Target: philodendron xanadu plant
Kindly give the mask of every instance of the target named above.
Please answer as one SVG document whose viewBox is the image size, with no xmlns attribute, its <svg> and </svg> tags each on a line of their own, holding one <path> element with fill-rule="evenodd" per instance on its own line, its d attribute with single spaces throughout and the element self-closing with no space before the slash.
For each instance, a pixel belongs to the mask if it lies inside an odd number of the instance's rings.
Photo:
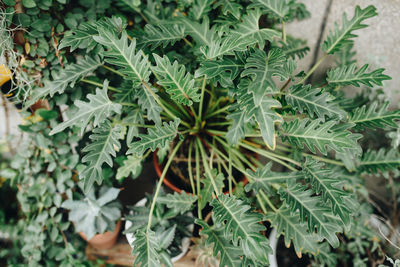
<svg viewBox="0 0 400 267">
<path fill-rule="evenodd" d="M 364 174 L 395 170 L 400 164 L 398 150 L 369 150 L 368 142 L 361 149 L 360 142 L 367 130 L 397 128 L 396 119 L 400 119 L 400 111 L 388 111 L 388 103 L 362 95 L 355 98 L 347 98 L 343 90 L 348 87 L 372 87 L 390 79 L 381 69 L 368 70 L 368 64 L 359 68 L 352 58 L 352 47 L 355 31 L 366 27 L 365 20 L 377 15 L 375 7 L 357 8 L 351 18 L 344 15 L 341 24 L 335 24 L 322 45 L 324 56 L 308 71 L 298 71 L 296 61 L 309 51 L 303 41 L 286 35 L 285 22 L 304 18 L 308 14 L 304 6 L 293 0 L 212 1 L 200 0 L 191 2 L 154 1 L 131 3 L 125 7 L 135 14 L 135 21 L 129 23 L 118 17 L 107 18 L 82 24 L 80 28 L 64 35 L 59 48 L 69 47 L 69 51 L 87 56 L 77 58 L 77 63 L 70 63 L 56 78 L 34 92 L 28 104 L 48 95 L 60 94 L 80 81 L 86 85 L 81 99 L 76 100 L 66 119 L 51 130 L 52 135 L 76 126 L 84 133 L 91 130 L 90 143 L 83 151 L 85 168 L 79 173 L 87 193 L 95 183 L 102 184 L 102 168 L 105 163 L 111 167 L 124 142 L 128 147 L 122 168 L 125 175 L 137 176 L 142 161 L 157 149 L 168 155 L 150 207 L 152 214 L 168 169 L 180 153 L 186 153 L 187 175 L 191 192 L 170 194 L 162 198 L 168 205 L 183 212 L 194 208 L 197 218 L 196 223 L 202 227 L 201 233 L 213 247 L 214 255 L 220 258 L 220 266 L 265 265 L 272 250 L 265 234 L 267 220 L 284 237 L 286 246 L 292 244 L 298 256 L 304 253 L 314 256 L 317 261 L 333 266 L 336 259 L 329 249 L 340 246 L 339 233 L 357 231 L 363 224 L 354 218 L 365 218 L 365 212 L 358 212 L 359 177 Z M 134 265 L 149 266 L 171 265 L 168 258 L 161 257 L 155 233 L 151 230 L 152 216 L 148 217 L 146 226 L 137 230 L 133 253 L 137 256 Z M 328 55 L 340 54 L 338 65 L 327 72 L 326 79 L 319 85 L 308 84 L 307 80 Z M 242 177 L 237 172 L 247 177 L 246 192 L 234 189 Z M 202 208 L 212 207 L 212 220 L 203 220 Z M 97 74 L 94 79 L 85 77 L 92 73 Z"/>
</svg>

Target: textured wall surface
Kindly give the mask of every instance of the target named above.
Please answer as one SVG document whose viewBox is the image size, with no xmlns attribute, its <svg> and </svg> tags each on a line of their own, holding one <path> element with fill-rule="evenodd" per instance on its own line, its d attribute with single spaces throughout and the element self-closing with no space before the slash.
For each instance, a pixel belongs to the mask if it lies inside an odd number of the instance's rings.
<svg viewBox="0 0 400 267">
<path fill-rule="evenodd" d="M 384 89 L 394 105 L 400 100 L 400 0 L 302 0 L 312 14 L 312 18 L 306 20 L 299 23 L 293 23 L 289 25 L 287 32 L 293 36 L 308 39 L 308 44 L 311 49 L 310 53 L 302 60 L 301 67 L 308 70 L 312 61 L 313 55 L 324 18 L 324 14 L 327 7 L 331 2 L 330 8 L 326 18 L 326 26 L 323 32 L 323 41 L 327 33 L 333 28 L 335 20 L 341 23 L 342 13 L 345 11 L 350 19 L 353 15 L 355 6 L 359 5 L 363 8 L 371 4 L 377 7 L 378 16 L 367 20 L 366 23 L 371 26 L 354 32 L 359 36 L 355 39 L 355 49 L 357 53 L 358 66 L 369 63 L 371 68 L 375 68 L 382 67 L 386 69 L 385 73 L 394 79 L 384 82 Z M 316 74 L 320 73 L 328 68 L 332 65 L 332 58 L 328 58 L 324 64 L 319 69 Z M 319 51 L 318 59 L 323 52 Z"/>
</svg>

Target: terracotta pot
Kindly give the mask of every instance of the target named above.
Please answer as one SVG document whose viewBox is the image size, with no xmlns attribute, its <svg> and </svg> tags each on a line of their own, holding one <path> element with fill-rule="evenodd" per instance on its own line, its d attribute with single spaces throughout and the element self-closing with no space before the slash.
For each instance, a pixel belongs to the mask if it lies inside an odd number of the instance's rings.
<svg viewBox="0 0 400 267">
<path fill-rule="evenodd" d="M 164 167 L 159 164 L 159 160 L 157 154 L 158 153 L 153 153 L 153 163 L 157 174 L 159 178 L 161 178 L 162 172 L 164 168 Z M 183 190 L 179 188 L 170 181 L 167 174 L 166 174 L 164 178 L 163 183 L 169 188 L 174 191 L 178 193 L 181 193 L 182 191 Z M 245 186 L 248 182 L 248 181 L 247 177 L 243 175 L 243 178 L 239 181 L 242 181 L 244 184 Z M 225 194 L 229 192 L 227 189 L 226 191 L 224 191 Z"/>
<path fill-rule="evenodd" d="M 82 238 L 86 241 L 93 247 L 97 249 L 108 249 L 112 247 L 113 247 L 117 240 L 121 227 L 121 221 L 118 221 L 113 232 L 108 231 L 102 234 L 98 234 L 93 237 L 89 240 L 88 241 L 84 233 L 82 232 L 79 233 Z"/>
</svg>

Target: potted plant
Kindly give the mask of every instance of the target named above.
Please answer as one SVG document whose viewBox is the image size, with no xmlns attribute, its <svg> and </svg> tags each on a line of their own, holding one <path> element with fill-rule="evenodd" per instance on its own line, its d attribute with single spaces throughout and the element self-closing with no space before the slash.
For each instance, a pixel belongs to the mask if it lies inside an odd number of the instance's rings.
<svg viewBox="0 0 400 267">
<path fill-rule="evenodd" d="M 91 245 L 95 248 L 102 249 L 107 249 L 112 247 L 116 242 L 121 226 L 121 207 L 117 199 L 120 189 L 103 186 L 100 188 L 97 198 L 94 189 L 89 192 L 82 200 L 76 200 L 68 199 L 62 203 L 62 207 L 70 210 L 68 217 L 70 221 L 74 223 L 76 231 Z"/>
<path fill-rule="evenodd" d="M 168 261 L 160 248 L 156 234 L 152 229 L 156 205 L 161 201 L 182 212 L 192 211 L 209 245 L 213 244 L 213 256 L 220 256 L 220 266 L 266 265 L 272 251 L 266 234 L 267 226 L 285 236 L 285 246 L 293 245 L 297 256 L 308 255 L 313 262 L 332 266 L 342 259 L 334 257 L 337 248 L 365 227 L 364 219 L 374 212 L 372 208 L 357 213 L 357 202 L 370 206 L 363 193 L 364 185 L 359 179 L 367 174 L 387 173 L 395 170 L 400 166 L 398 150 L 375 149 L 371 141 L 371 130 L 387 131 L 398 128 L 399 110 L 388 110 L 388 104 L 376 90 L 374 94 L 367 90 L 390 79 L 381 68 L 369 70 L 368 65 L 358 66 L 353 59 L 352 46 L 356 31 L 366 27 L 365 21 L 376 15 L 376 7 L 356 8 L 353 17 L 343 16 L 343 21 L 330 31 L 321 47 L 324 54 L 310 70 L 296 71 L 296 61 L 308 51 L 302 40 L 288 37 L 285 30 L 285 22 L 305 18 L 305 6 L 294 1 L 269 0 L 263 1 L 236 1 L 235 3 L 198 1 L 184 3 L 172 1 L 139 2 L 123 7 L 138 15 L 134 24 L 120 17 L 109 17 L 85 24 L 79 29 L 73 30 L 61 40 L 60 47 L 80 50 L 76 63 L 69 63 L 59 76 L 33 91 L 28 104 L 48 95 L 62 94 L 73 85 L 83 89 L 70 109 L 69 119 L 52 126 L 51 135 L 73 129 L 90 136 L 89 144 L 83 150 L 85 167 L 78 172 L 87 193 L 104 180 L 102 167 L 106 164 L 112 167 L 117 154 L 129 155 L 120 168 L 136 177 L 142 162 L 153 153 L 158 153 L 158 159 L 166 158 L 149 210 L 146 227 L 136 230 L 133 252 L 136 256 L 135 265 L 157 266 Z M 337 65 L 327 71 L 319 84 L 309 84 L 308 79 L 328 56 L 341 54 Z M 177 180 L 183 177 L 181 192 L 160 197 L 161 188 L 170 169 L 174 169 Z M 365 93 L 352 98 L 345 94 L 346 87 L 363 87 Z M 212 209 L 212 220 L 206 223 L 203 216 Z M 249 182 L 244 189 L 240 186 L 244 175 Z M 363 235 L 370 246 L 370 235 Z M 100 49 L 89 52 L 93 45 Z M 86 77 L 94 72 L 95 78 Z"/>
<path fill-rule="evenodd" d="M 179 209 L 171 208 L 171 204 L 163 200 L 166 194 L 161 192 L 160 199 L 153 212 L 153 220 L 151 228 L 156 234 L 159 244 L 160 254 L 166 254 L 167 258 L 171 258 L 172 263 L 177 261 L 185 255 L 189 248 L 190 240 L 194 226 L 194 220 L 191 212 L 185 212 L 181 213 Z M 152 195 L 147 195 L 146 197 L 136 203 L 135 206 L 131 207 L 129 214 L 124 217 L 126 221 L 124 234 L 126 235 L 129 244 L 133 247 L 136 239 L 135 234 L 138 229 L 145 228 L 147 224 L 148 215 L 150 210 Z"/>
</svg>

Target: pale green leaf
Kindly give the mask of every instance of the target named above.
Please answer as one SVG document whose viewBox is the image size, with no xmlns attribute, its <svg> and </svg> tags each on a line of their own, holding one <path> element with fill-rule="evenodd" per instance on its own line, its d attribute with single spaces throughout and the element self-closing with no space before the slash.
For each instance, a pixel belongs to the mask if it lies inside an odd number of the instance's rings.
<svg viewBox="0 0 400 267">
<path fill-rule="evenodd" d="M 286 183 L 290 179 L 296 180 L 300 179 L 304 177 L 301 172 L 275 172 L 271 171 L 272 163 L 271 161 L 262 168 L 259 168 L 254 171 L 248 169 L 246 175 L 249 179 L 250 183 L 245 186 L 245 189 L 248 193 L 251 189 L 257 194 L 259 190 L 263 190 L 267 192 L 272 192 L 271 185 L 275 183 Z"/>
<path fill-rule="evenodd" d="M 229 196 L 222 194 L 215 199 L 210 203 L 212 204 L 215 222 L 223 225 L 225 236 L 227 238 L 231 238 L 234 245 L 240 245 L 243 251 L 245 256 L 256 261 L 258 261 L 264 264 L 268 264 L 268 254 L 272 253 L 272 249 L 270 248 L 268 239 L 263 235 L 259 233 L 266 228 L 261 224 L 258 223 L 265 218 L 261 214 L 250 211 L 251 207 L 243 202 L 242 200 L 238 199 L 234 196 Z"/>
<path fill-rule="evenodd" d="M 383 74 L 384 69 L 382 68 L 371 71 L 373 72 L 366 73 L 369 65 L 365 64 L 364 66 L 357 70 L 356 63 L 348 66 L 343 66 L 333 69 L 329 70 L 327 73 L 327 79 L 328 83 L 334 86 L 341 86 L 352 85 L 360 88 L 360 84 L 363 84 L 367 86 L 372 87 L 375 85 L 382 86 L 382 81 L 387 80 L 391 80 L 391 77 L 387 76 L 388 75 Z"/>
<path fill-rule="evenodd" d="M 156 73 L 163 78 L 157 81 L 158 84 L 166 88 L 167 93 L 171 94 L 171 98 L 179 103 L 186 105 L 191 105 L 195 102 L 200 102 L 200 94 L 199 89 L 195 85 L 195 81 L 190 73 L 186 72 L 185 66 L 179 65 L 177 61 L 171 62 L 167 56 L 161 57 L 153 53 L 154 58 L 156 62 L 157 66 L 151 69 Z"/>
<path fill-rule="evenodd" d="M 116 180 L 120 180 L 129 176 L 133 179 L 137 178 L 140 174 L 142 170 L 142 158 L 134 155 L 129 155 L 126 160 L 123 161 L 123 165 L 122 166 L 118 168 L 116 176 Z"/>
<path fill-rule="evenodd" d="M 109 99 L 107 94 L 108 82 L 106 79 L 104 83 L 103 89 L 96 88 L 96 95 L 90 94 L 86 95 L 90 102 L 85 102 L 77 99 L 74 103 L 78 109 L 71 118 L 53 128 L 50 135 L 63 131 L 66 127 L 79 126 L 81 129 L 82 134 L 90 121 L 94 118 L 93 125 L 95 127 L 102 123 L 113 113 L 121 113 L 121 105 L 114 103 Z"/>
<path fill-rule="evenodd" d="M 252 1 L 251 7 L 256 7 L 260 8 L 264 11 L 271 15 L 272 17 L 277 18 L 284 20 L 285 18 L 288 14 L 289 10 L 289 6 L 286 0 L 252 0 L 251 3 Z"/>
<path fill-rule="evenodd" d="M 132 253 L 136 257 L 133 265 L 143 267 L 160 267 L 161 265 L 159 252 L 160 248 L 157 237 L 156 237 L 154 232 L 150 230 L 146 231 L 142 230 L 138 230 L 135 235 L 135 239 L 132 244 L 133 248 Z"/>
<path fill-rule="evenodd" d="M 114 128 L 108 120 L 99 127 L 94 129 L 93 132 L 90 136 L 91 143 L 83 148 L 81 152 L 88 152 L 82 159 L 82 163 L 88 163 L 86 167 L 80 174 L 80 178 L 84 180 L 84 188 L 85 192 L 89 192 L 96 181 L 99 185 L 103 180 L 102 171 L 102 167 L 104 163 L 105 163 L 111 167 L 113 166 L 113 161 L 112 157 L 116 157 L 116 150 L 119 150 L 121 146 L 119 140 L 117 140 L 121 138 L 121 126 L 114 126 Z"/>
<path fill-rule="evenodd" d="M 218 225 L 209 226 L 205 221 L 198 219 L 194 222 L 202 227 L 200 234 L 202 236 L 207 237 L 206 242 L 205 242 L 207 246 L 212 246 L 213 250 L 213 256 L 215 257 L 219 256 L 219 267 L 234 266 L 240 266 L 241 262 L 241 257 L 243 253 L 240 247 L 234 246 L 224 235 L 224 231 L 222 225 Z"/>
<path fill-rule="evenodd" d="M 301 149 L 306 145 L 311 152 L 316 153 L 316 149 L 325 155 L 327 154 L 328 148 L 340 152 L 344 152 L 348 149 L 358 149 L 359 147 L 357 141 L 362 135 L 352 133 L 345 129 L 335 130 L 336 121 L 329 121 L 322 124 L 320 119 L 313 120 L 305 119 L 301 120 L 297 119 L 292 121 L 283 123 L 282 126 L 282 134 L 281 136 L 283 141 L 287 141 Z"/>
<path fill-rule="evenodd" d="M 175 24 L 171 25 L 166 24 L 166 25 L 161 24 L 155 25 L 147 24 L 145 27 L 145 34 L 138 39 L 138 46 L 151 46 L 153 50 L 159 47 L 165 48 L 170 45 L 174 45 L 178 41 L 182 40 L 184 37 L 184 28 L 180 25 Z"/>
<path fill-rule="evenodd" d="M 289 93 L 285 94 L 285 98 L 290 105 L 297 110 L 302 113 L 305 111 L 312 117 L 317 117 L 325 121 L 325 117 L 330 118 L 337 118 L 341 119 L 346 116 L 346 112 L 339 107 L 338 103 L 334 101 L 335 97 L 330 94 L 322 89 L 318 88 L 312 88 L 311 85 L 295 85 L 289 89 Z"/>
<path fill-rule="evenodd" d="M 49 81 L 45 82 L 45 86 L 36 88 L 33 91 L 33 93 L 30 98 L 25 104 L 26 107 L 30 107 L 32 105 L 37 101 L 42 98 L 46 97 L 48 95 L 52 96 L 56 93 L 62 94 L 68 86 L 74 87 L 75 83 L 81 79 L 87 76 L 95 70 L 102 65 L 98 57 L 93 58 L 87 57 L 75 64 L 68 64 L 65 69 L 62 69 L 58 75 L 53 81 Z"/>
<path fill-rule="evenodd" d="M 148 134 L 139 134 L 140 140 L 132 142 L 129 146 L 130 147 L 126 154 L 134 153 L 139 156 L 143 155 L 146 150 L 150 149 L 154 152 L 156 148 L 160 148 L 164 147 L 167 143 L 172 141 L 176 136 L 178 132 L 178 127 L 181 119 L 175 118 L 175 121 L 170 121 L 169 125 L 167 122 L 163 122 L 163 126 L 159 125 L 155 125 L 155 128 L 148 128 Z"/>
<path fill-rule="evenodd" d="M 164 196 L 159 196 L 157 200 L 158 203 L 165 204 L 168 208 L 173 209 L 178 213 L 183 214 L 188 211 L 192 209 L 193 203 L 197 200 L 197 196 L 187 193 L 184 190 L 180 193 L 174 192 L 174 194 L 168 194 Z"/>
<path fill-rule="evenodd" d="M 302 223 L 303 222 L 307 221 L 308 230 L 312 234 L 316 229 L 319 236 L 326 239 L 333 247 L 339 247 L 339 241 L 336 235 L 337 232 L 341 232 L 341 228 L 338 224 L 337 219 L 332 218 L 330 209 L 323 206 L 318 195 L 313 197 L 313 190 L 306 190 L 306 187 L 300 184 L 297 184 L 290 180 L 286 189 L 282 188 L 278 191 L 284 201 L 285 200 L 287 206 L 293 214 L 299 214 Z"/>
<path fill-rule="evenodd" d="M 326 39 L 322 45 L 322 50 L 328 54 L 332 54 L 338 51 L 342 46 L 353 43 L 353 40 L 350 39 L 358 36 L 353 33 L 353 31 L 367 27 L 367 24 L 362 24 L 364 20 L 373 17 L 377 15 L 375 6 L 371 5 L 361 10 L 360 5 L 356 7 L 354 15 L 352 19 L 349 21 L 345 13 L 344 13 L 342 17 L 342 23 L 341 28 L 336 22 L 333 31 L 330 31 Z"/>
<path fill-rule="evenodd" d="M 375 101 L 368 107 L 365 105 L 361 107 L 356 108 L 350 115 L 348 122 L 354 123 L 361 128 L 366 127 L 375 129 L 376 128 L 383 128 L 387 127 L 398 128 L 396 121 L 400 120 L 400 110 L 388 111 L 389 102 L 385 102 L 381 107 L 378 107 L 378 103 L 379 102 Z"/>
</svg>

